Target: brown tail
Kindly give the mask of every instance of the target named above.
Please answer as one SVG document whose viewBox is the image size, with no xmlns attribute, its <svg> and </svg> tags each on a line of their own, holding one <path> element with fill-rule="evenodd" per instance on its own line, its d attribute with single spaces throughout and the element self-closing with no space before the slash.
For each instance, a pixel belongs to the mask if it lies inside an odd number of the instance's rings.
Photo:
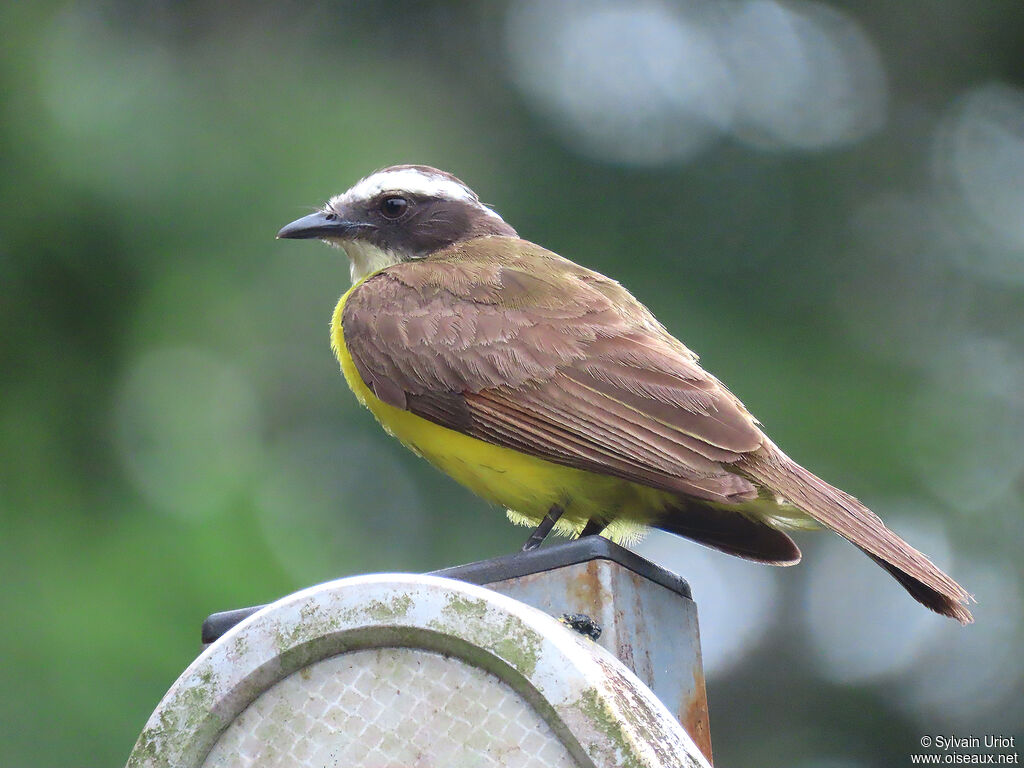
<svg viewBox="0 0 1024 768">
<path fill-rule="evenodd" d="M 933 564 L 929 559 L 887 528 L 881 520 L 855 498 L 833 487 L 787 457 L 773 445 L 768 444 L 755 453 L 747 455 L 739 466 L 755 480 L 771 489 L 824 525 L 852 542 L 888 571 L 918 601 L 932 610 L 955 619 L 962 624 L 972 623 L 973 618 L 966 605 L 973 598 L 967 591 Z"/>
</svg>

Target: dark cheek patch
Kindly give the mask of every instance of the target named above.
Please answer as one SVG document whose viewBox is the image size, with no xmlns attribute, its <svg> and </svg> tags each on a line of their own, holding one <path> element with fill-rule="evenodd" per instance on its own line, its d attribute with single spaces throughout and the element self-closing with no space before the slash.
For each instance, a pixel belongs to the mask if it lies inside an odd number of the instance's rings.
<svg viewBox="0 0 1024 768">
<path fill-rule="evenodd" d="M 462 201 L 421 199 L 414 201 L 412 213 L 402 219 L 380 227 L 372 233 L 373 242 L 379 247 L 415 257 L 422 257 L 462 240 L 487 235 L 515 236 L 515 231 L 501 220 L 476 206 Z"/>
</svg>

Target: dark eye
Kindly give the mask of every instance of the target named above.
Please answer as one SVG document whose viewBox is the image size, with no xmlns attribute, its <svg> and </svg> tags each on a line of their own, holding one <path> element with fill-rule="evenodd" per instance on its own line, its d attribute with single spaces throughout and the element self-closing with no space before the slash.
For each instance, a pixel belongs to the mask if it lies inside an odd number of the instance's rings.
<svg viewBox="0 0 1024 768">
<path fill-rule="evenodd" d="M 383 199 L 380 204 L 380 211 L 383 216 L 390 219 L 398 219 L 407 209 L 409 204 L 406 198 L 399 196 L 391 196 Z"/>
</svg>

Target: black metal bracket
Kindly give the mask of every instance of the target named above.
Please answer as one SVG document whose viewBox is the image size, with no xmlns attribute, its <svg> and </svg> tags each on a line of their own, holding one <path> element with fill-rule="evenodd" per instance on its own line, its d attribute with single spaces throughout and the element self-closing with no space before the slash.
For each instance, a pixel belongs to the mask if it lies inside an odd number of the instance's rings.
<svg viewBox="0 0 1024 768">
<path fill-rule="evenodd" d="M 692 599 L 690 587 L 683 578 L 600 536 L 588 536 L 583 538 L 526 552 L 521 552 L 431 572 L 435 575 L 484 586 L 496 582 L 596 560 L 609 560 L 688 599 Z M 230 629 L 265 606 L 259 605 L 211 614 L 202 624 L 202 641 L 204 645 L 214 642 Z"/>
</svg>

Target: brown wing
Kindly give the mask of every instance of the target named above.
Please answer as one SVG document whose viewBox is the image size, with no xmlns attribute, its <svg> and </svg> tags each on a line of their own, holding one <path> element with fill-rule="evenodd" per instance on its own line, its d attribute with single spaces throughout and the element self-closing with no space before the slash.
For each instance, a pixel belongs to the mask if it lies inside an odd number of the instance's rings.
<svg viewBox="0 0 1024 768">
<path fill-rule="evenodd" d="M 696 357 L 665 331 L 651 314 L 617 283 L 525 241 L 508 238 L 481 238 L 456 245 L 425 260 L 396 265 L 367 280 L 348 298 L 342 319 L 347 347 L 363 380 L 381 400 L 468 435 L 560 463 L 718 502 L 738 502 L 757 497 L 751 481 L 722 467 L 761 445 L 763 438 L 753 419 L 724 387 L 697 365 Z"/>
</svg>

